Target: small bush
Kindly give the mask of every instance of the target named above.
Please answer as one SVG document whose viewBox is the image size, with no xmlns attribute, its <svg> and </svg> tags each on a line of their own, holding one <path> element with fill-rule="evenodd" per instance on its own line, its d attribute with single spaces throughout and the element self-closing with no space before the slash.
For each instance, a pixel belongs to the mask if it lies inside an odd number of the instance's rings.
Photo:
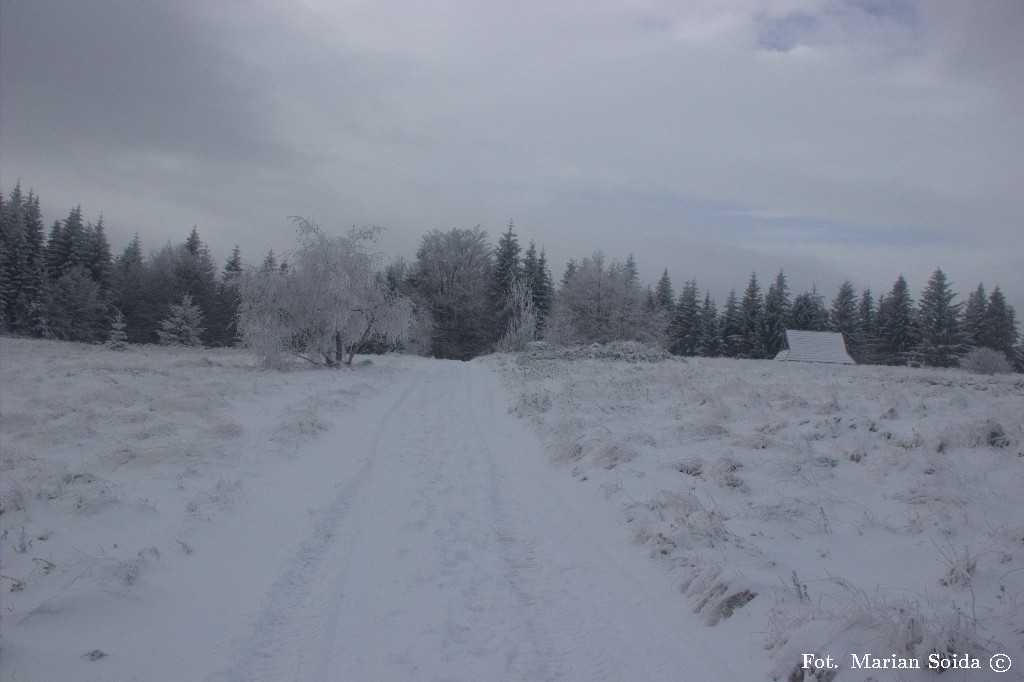
<svg viewBox="0 0 1024 682">
<path fill-rule="evenodd" d="M 1014 369 L 1012 364 L 1005 354 L 993 349 L 984 347 L 979 347 L 974 349 L 959 362 L 961 367 L 972 373 L 989 375 L 1013 373 Z"/>
</svg>

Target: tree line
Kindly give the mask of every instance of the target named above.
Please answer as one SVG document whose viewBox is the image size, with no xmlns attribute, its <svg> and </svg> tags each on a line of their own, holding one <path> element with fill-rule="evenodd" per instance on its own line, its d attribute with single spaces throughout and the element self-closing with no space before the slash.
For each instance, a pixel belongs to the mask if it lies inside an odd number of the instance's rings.
<svg viewBox="0 0 1024 682">
<path fill-rule="evenodd" d="M 677 355 L 760 359 L 773 357 L 782 347 L 785 329 L 842 332 L 851 355 L 860 363 L 954 367 L 972 348 L 990 348 L 1023 370 L 1024 343 L 1019 337 L 1015 312 L 997 286 L 988 293 L 982 283 L 961 303 L 941 269 L 935 270 L 916 303 L 903 276 L 877 297 L 844 281 L 829 305 L 816 288 L 793 295 L 781 270 L 763 291 L 756 271 L 741 294 L 733 289 L 722 307 L 691 278 L 676 294 L 667 267 L 653 288 L 641 283 L 635 258 L 610 259 L 601 251 L 568 263 L 556 285 L 545 252 L 532 241 L 523 249 L 511 221 L 494 245 L 481 227 L 430 231 L 423 236 L 413 261 L 400 258 L 384 266 L 369 256 L 363 244 L 373 233 L 372 229 L 336 239 L 300 220 L 299 248 L 279 263 L 272 250 L 257 264 L 245 265 L 238 245 L 219 271 L 195 227 L 181 244 L 170 243 L 145 255 L 138 235 L 113 258 L 102 221 L 86 222 L 79 206 L 45 230 L 37 195 L 18 186 L 0 201 L 0 329 L 29 336 L 93 342 L 172 343 L 230 346 L 244 340 L 251 347 L 260 343 L 268 358 L 288 351 L 328 365 L 340 361 L 345 352 L 400 347 L 441 358 L 467 359 L 499 349 L 516 350 L 537 339 L 564 345 L 631 340 L 660 345 Z M 336 288 L 318 287 L 319 302 L 311 306 L 313 284 L 328 281 Z M 333 318 L 314 318 L 331 308 Z"/>
</svg>

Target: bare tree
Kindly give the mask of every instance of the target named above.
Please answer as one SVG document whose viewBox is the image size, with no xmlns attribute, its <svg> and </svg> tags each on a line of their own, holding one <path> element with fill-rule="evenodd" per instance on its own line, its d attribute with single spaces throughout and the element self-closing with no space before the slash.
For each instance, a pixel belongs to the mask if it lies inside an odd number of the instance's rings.
<svg viewBox="0 0 1024 682">
<path fill-rule="evenodd" d="M 524 350 L 529 342 L 535 340 L 537 327 L 537 311 L 533 301 L 532 289 L 524 276 L 512 281 L 508 289 L 505 308 L 508 312 L 508 325 L 505 333 L 498 343 L 496 349 L 500 352 L 518 352 Z"/>
</svg>

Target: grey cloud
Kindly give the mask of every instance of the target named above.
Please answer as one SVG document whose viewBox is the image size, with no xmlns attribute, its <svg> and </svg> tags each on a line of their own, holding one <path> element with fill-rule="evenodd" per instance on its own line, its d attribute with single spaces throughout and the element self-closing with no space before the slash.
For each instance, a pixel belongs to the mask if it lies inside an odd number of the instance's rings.
<svg viewBox="0 0 1024 682">
<path fill-rule="evenodd" d="M 111 232 L 140 229 L 160 215 L 151 244 L 186 233 L 193 222 L 224 255 L 236 241 L 253 250 L 287 247 L 291 234 L 285 216 L 299 212 L 333 228 L 372 222 L 391 228 L 384 241 L 409 257 L 420 234 L 431 228 L 482 225 L 496 234 L 511 216 L 524 236 L 548 244 L 554 263 L 601 247 L 616 257 L 634 249 L 656 278 L 663 266 L 684 268 L 697 253 L 748 253 L 725 269 L 741 280 L 758 253 L 776 259 L 771 244 L 816 239 L 806 257 L 832 270 L 849 250 L 836 246 L 832 225 L 910 235 L 896 244 L 957 244 L 968 238 L 993 253 L 1024 249 L 1020 231 L 1024 108 L 1018 12 L 1006 3 L 978 4 L 815 0 L 804 2 L 641 2 L 598 7 L 590 3 L 422 3 L 248 2 L 32 3 L 3 0 L 2 88 L 4 183 L 15 172 L 55 202 L 87 202 L 106 213 Z M 758 221 L 758 241 L 735 229 L 738 213 Z M 860 255 L 844 269 L 854 274 L 879 259 Z M 822 230 L 799 232 L 803 224 L 818 224 Z M 894 244 L 871 244 L 880 253 Z"/>
</svg>

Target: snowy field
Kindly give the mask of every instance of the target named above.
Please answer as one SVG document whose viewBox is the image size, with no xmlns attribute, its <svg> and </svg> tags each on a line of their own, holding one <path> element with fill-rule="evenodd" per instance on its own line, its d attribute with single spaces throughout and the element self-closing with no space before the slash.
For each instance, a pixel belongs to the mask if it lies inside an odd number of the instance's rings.
<svg viewBox="0 0 1024 682">
<path fill-rule="evenodd" d="M 849 654 L 962 660 L 964 654 L 979 658 L 984 670 L 949 670 L 934 679 L 1019 680 L 1024 661 L 1024 380 L 1019 376 L 978 377 L 958 371 L 822 366 L 722 360 L 635 362 L 498 355 L 465 364 L 389 355 L 341 372 L 298 365 L 287 373 L 260 369 L 241 351 L 135 347 L 120 353 L 93 346 L 2 338 L 1 343 L 0 680 L 790 680 L 804 653 L 836 659 L 840 680 L 933 679 L 933 673 L 849 670 Z M 1007 653 L 1017 665 L 999 676 L 987 669 L 994 653 Z"/>
</svg>

